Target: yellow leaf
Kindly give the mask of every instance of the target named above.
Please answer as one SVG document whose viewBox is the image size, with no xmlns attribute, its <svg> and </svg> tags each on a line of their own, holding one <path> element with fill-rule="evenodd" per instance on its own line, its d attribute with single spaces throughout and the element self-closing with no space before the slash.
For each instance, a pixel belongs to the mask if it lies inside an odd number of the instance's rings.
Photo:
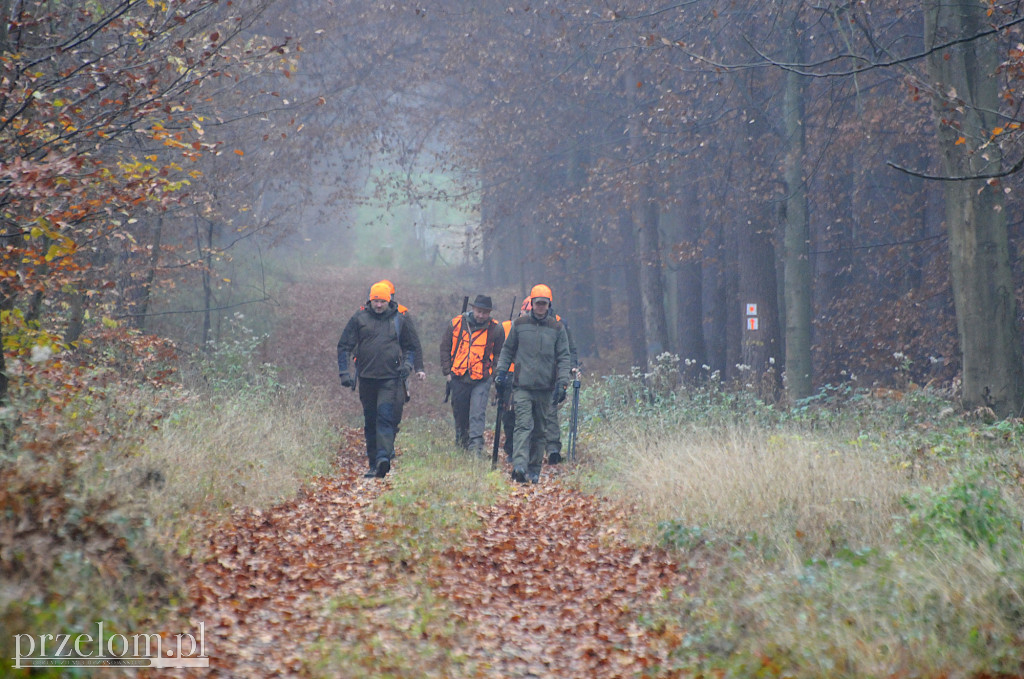
<svg viewBox="0 0 1024 679">
<path fill-rule="evenodd" d="M 992 132 L 993 136 L 997 136 L 1003 133 L 1004 129 L 1003 127 L 995 127 Z"/>
<path fill-rule="evenodd" d="M 231 283 L 231 279 L 229 278 L 222 278 L 222 281 Z"/>
</svg>

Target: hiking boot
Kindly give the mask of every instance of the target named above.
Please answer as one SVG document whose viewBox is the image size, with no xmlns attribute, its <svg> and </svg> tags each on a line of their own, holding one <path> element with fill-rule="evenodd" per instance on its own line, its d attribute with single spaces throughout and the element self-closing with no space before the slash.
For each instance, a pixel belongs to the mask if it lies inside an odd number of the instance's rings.
<svg viewBox="0 0 1024 679">
<path fill-rule="evenodd" d="M 532 484 L 539 484 L 540 476 L 539 478 L 539 473 L 534 473 L 529 475 L 529 482 Z"/>
<path fill-rule="evenodd" d="M 526 476 L 524 471 L 517 469 L 512 471 L 512 481 L 516 483 L 526 483 Z"/>
<path fill-rule="evenodd" d="M 556 465 L 562 463 L 563 459 L 558 451 L 556 451 L 549 454 L 548 463 L 551 465 Z"/>
<path fill-rule="evenodd" d="M 376 465 L 375 476 L 378 478 L 384 478 L 390 470 L 390 461 L 386 458 L 378 461 Z"/>
<path fill-rule="evenodd" d="M 376 469 L 372 468 L 370 469 L 364 473 L 363 477 L 366 478 L 374 478 L 377 476 Z"/>
</svg>

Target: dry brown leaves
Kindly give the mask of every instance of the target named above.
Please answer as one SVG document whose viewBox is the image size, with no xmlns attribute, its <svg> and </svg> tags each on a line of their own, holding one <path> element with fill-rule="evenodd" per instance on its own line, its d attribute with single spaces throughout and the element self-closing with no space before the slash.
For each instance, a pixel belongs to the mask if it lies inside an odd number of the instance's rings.
<svg viewBox="0 0 1024 679">
<path fill-rule="evenodd" d="M 419 575 L 462 623 L 453 652 L 470 660 L 455 667 L 426 667 L 419 676 L 450 676 L 523 677 L 632 677 L 662 662 L 673 640 L 638 626 L 637 613 L 664 589 L 685 584 L 686 578 L 663 552 L 630 547 L 620 533 L 625 518 L 609 505 L 567 488 L 553 474 L 540 485 L 516 487 L 501 503 L 482 511 L 483 529 L 419 567 Z M 349 431 L 336 476 L 320 479 L 301 497 L 266 511 L 242 512 L 210 535 L 205 556 L 192 563 L 190 623 L 204 622 L 213 676 L 302 676 L 317 640 L 343 640 L 357 648 L 404 643 L 393 638 L 401 628 L 386 620 L 389 601 L 417 596 L 409 565 L 391 561 L 386 539 L 395 537 L 395 527 L 382 526 L 372 504 L 391 481 L 361 478 L 366 464 L 359 431 Z M 326 603 L 341 600 L 359 610 L 359 615 L 338 616 Z M 394 473 L 401 474 L 400 457 Z"/>
<path fill-rule="evenodd" d="M 459 605 L 462 614 L 477 629 L 473 656 L 491 659 L 492 676 L 585 677 L 635 676 L 645 669 L 663 664 L 667 650 L 664 643 L 637 624 L 637 611 L 657 598 L 662 589 L 682 586 L 687 582 L 677 565 L 659 550 L 631 548 L 620 533 L 626 518 L 599 500 L 573 491 L 557 482 L 518 487 L 504 502 L 489 509 L 483 517 L 486 527 L 467 542 L 444 553 L 446 564 L 435 572 L 434 588 Z"/>
</svg>

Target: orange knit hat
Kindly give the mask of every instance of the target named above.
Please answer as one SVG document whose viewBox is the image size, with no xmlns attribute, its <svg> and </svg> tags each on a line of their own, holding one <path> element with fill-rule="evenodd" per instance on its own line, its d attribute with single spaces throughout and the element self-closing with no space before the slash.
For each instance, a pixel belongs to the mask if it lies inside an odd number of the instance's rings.
<svg viewBox="0 0 1024 679">
<path fill-rule="evenodd" d="M 547 285 L 541 284 L 537 284 L 531 289 L 530 296 L 531 299 L 540 297 L 541 298 L 546 298 L 549 302 L 553 302 L 553 297 L 551 289 Z"/>
<path fill-rule="evenodd" d="M 382 281 L 371 286 L 369 296 L 370 301 L 376 300 L 389 301 L 391 300 L 391 295 L 390 288 Z"/>
</svg>

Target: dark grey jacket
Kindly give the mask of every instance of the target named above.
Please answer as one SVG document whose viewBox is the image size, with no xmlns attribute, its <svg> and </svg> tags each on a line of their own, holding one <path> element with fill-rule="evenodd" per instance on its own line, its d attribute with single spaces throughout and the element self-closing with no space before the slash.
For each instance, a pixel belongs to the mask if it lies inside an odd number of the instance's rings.
<svg viewBox="0 0 1024 679">
<path fill-rule="evenodd" d="M 570 356 L 566 331 L 562 323 L 549 313 L 540 321 L 532 312 L 513 321 L 508 337 L 503 345 L 495 372 L 508 372 L 510 364 L 515 363 L 514 379 L 517 387 L 525 389 L 553 389 L 559 381 L 568 385 L 570 365 Z"/>
<path fill-rule="evenodd" d="M 339 374 L 348 375 L 352 357 L 356 362 L 356 372 L 359 377 L 371 379 L 383 379 L 399 377 L 403 371 L 407 374 L 413 372 L 413 356 L 420 343 L 412 322 L 397 311 L 397 305 L 393 300 L 382 314 L 377 314 L 369 308 L 359 310 L 349 320 L 337 345 Z"/>
</svg>

